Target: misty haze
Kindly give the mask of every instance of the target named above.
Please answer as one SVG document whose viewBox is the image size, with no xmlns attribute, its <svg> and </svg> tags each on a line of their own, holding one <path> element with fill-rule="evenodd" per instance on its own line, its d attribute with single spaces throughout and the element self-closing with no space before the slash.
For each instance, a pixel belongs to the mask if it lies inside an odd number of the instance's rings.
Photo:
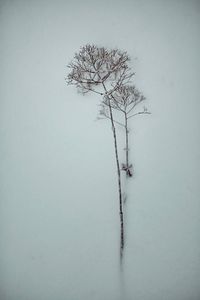
<svg viewBox="0 0 200 300">
<path fill-rule="evenodd" d="M 200 121 L 199 81 L 200 65 L 199 57 L 200 49 L 200 1 L 177 0 L 171 1 L 158 0 L 92 1 L 0 0 L 0 63 L 1 67 L 0 84 L 0 294 L 0 300 L 200 300 L 200 241 L 199 237 L 200 223 L 200 137 L 199 133 Z M 70 70 L 67 66 L 73 59 L 75 53 L 86 43 L 127 52 L 131 59 L 130 67 L 135 74 L 131 80 L 146 98 L 145 105 L 151 113 L 130 118 L 129 155 L 134 170 L 133 176 L 123 181 L 123 189 L 127 194 L 127 201 L 124 207 L 125 241 L 123 260 L 123 273 L 120 269 L 119 258 L 120 231 L 117 175 L 111 124 L 108 119 L 98 120 L 102 100 L 100 94 L 88 93 L 83 96 L 74 86 L 65 84 Z M 123 128 L 116 124 L 120 161 L 125 159 Z"/>
</svg>

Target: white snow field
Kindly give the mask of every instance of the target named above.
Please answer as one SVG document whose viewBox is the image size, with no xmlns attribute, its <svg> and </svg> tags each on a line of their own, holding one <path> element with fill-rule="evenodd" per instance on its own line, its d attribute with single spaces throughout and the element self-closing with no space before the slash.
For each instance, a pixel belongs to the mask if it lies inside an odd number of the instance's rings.
<svg viewBox="0 0 200 300">
<path fill-rule="evenodd" d="M 0 166 L 0 300 L 200 300 L 200 236 L 200 137 L 199 133 L 200 113 L 199 91 L 200 53 L 200 1 L 118 0 L 85 1 L 1 0 L 0 5 Z M 123 279 L 119 273 L 119 218 L 116 171 L 111 126 L 108 121 L 97 121 L 100 96 L 78 94 L 75 88 L 66 84 L 64 79 L 68 72 L 67 65 L 81 46 L 88 43 L 127 51 L 132 59 L 131 65 L 135 73 L 134 82 L 147 98 L 146 104 L 152 115 L 139 116 L 131 121 L 131 159 L 135 170 L 134 177 L 129 180 L 127 186 L 128 199 L 126 205 L 126 243 Z M 121 149 L 121 159 L 125 152 Z M 122 137 L 119 132 L 119 142 Z"/>
</svg>

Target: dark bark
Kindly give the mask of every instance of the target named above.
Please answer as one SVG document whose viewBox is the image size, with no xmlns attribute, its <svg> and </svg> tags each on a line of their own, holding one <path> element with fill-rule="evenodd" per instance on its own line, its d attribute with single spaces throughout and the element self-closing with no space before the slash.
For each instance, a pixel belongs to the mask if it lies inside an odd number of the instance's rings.
<svg viewBox="0 0 200 300">
<path fill-rule="evenodd" d="M 120 261 L 122 265 L 123 258 L 124 240 L 124 224 L 123 205 L 122 197 L 121 178 L 121 174 L 119 161 L 117 145 L 117 140 L 115 127 L 113 119 L 112 110 L 111 106 L 109 106 L 111 121 L 112 125 L 113 137 L 114 139 L 115 155 L 117 167 L 118 185 L 119 203 L 120 224 Z"/>
<path fill-rule="evenodd" d="M 121 179 L 121 173 L 119 159 L 117 143 L 117 138 L 115 124 L 111 105 L 111 101 L 109 97 L 108 98 L 108 104 L 110 116 L 110 120 L 111 122 L 113 135 L 115 152 L 115 156 L 117 168 L 118 186 L 119 205 L 120 224 L 120 265 L 122 266 L 123 261 L 124 239 L 124 223 L 123 204 L 122 192 Z M 106 94 L 107 94 L 107 90 L 104 83 L 103 82 L 103 86 Z"/>
</svg>

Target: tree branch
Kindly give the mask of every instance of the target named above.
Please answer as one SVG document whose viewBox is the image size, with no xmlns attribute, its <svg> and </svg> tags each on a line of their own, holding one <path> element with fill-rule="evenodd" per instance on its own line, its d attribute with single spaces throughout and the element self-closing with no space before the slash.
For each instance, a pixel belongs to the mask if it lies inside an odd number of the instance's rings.
<svg viewBox="0 0 200 300">
<path fill-rule="evenodd" d="M 141 111 L 143 112 L 139 112 L 127 117 L 127 119 L 131 118 L 137 115 L 144 114 L 152 114 L 150 112 L 146 111 Z"/>
</svg>

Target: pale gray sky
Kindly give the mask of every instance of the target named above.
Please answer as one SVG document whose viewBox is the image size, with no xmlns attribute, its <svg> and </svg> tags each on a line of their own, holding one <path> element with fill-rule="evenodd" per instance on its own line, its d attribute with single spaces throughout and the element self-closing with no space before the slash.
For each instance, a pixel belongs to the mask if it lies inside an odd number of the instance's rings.
<svg viewBox="0 0 200 300">
<path fill-rule="evenodd" d="M 200 1 L 131 0 L 117 1 L 50 1 L 0 0 L 0 62 L 1 66 L 0 85 L 0 229 L 0 299 L 5 300 L 117 300 L 198 300 L 200 296 L 199 279 L 200 275 L 199 242 L 200 217 L 199 200 L 200 193 L 199 182 L 200 168 L 199 103 Z M 128 185 L 128 199 L 126 215 L 126 235 L 127 239 L 125 267 L 125 295 L 120 299 L 118 271 L 118 209 L 115 168 L 111 127 L 108 121 L 96 121 L 100 97 L 91 95 L 83 97 L 76 92 L 75 88 L 67 86 L 64 79 L 67 73 L 67 65 L 81 46 L 87 43 L 91 43 L 112 48 L 117 47 L 128 52 L 132 59 L 132 67 L 136 74 L 134 82 L 147 98 L 146 104 L 153 115 L 136 118 L 131 124 L 131 156 L 135 169 L 135 175 Z"/>
</svg>

